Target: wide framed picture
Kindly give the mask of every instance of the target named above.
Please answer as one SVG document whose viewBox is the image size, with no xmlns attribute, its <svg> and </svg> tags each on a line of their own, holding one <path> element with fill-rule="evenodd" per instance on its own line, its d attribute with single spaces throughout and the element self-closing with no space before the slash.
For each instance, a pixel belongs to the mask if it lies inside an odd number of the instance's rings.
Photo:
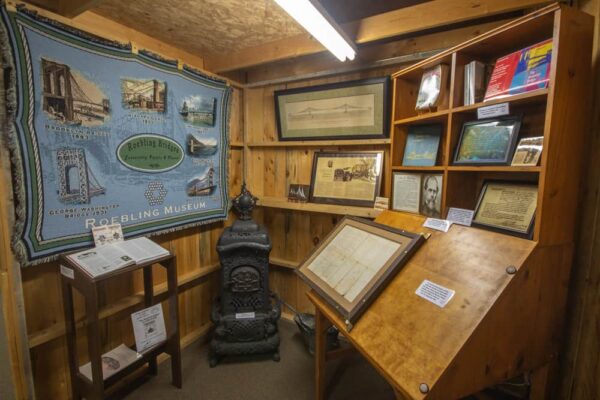
<svg viewBox="0 0 600 400">
<path fill-rule="evenodd" d="M 489 181 L 485 181 L 477 203 L 473 220 L 473 225 L 507 233 L 517 236 L 527 238 L 531 238 L 537 203 L 538 190 L 537 185 L 517 182 Z"/>
<path fill-rule="evenodd" d="M 454 164 L 457 165 L 465 164 L 470 165 L 486 165 L 490 164 L 499 165 L 509 165 L 511 161 L 516 144 L 521 123 L 521 116 L 509 116 L 500 118 L 472 121 L 464 123 L 455 153 Z"/>
<path fill-rule="evenodd" d="M 384 138 L 389 136 L 389 77 L 369 79 L 276 91 L 274 96 L 279 141 L 294 140 L 319 140 Z"/>
<path fill-rule="evenodd" d="M 437 160 L 439 147 L 443 126 L 440 124 L 428 124 L 426 125 L 412 125 L 408 127 L 408 131 L 402 165 L 405 166 L 435 166 Z"/>
<path fill-rule="evenodd" d="M 364 151 L 362 152 L 315 152 L 313 160 L 310 193 L 310 201 L 316 203 L 335 204 L 357 206 L 374 207 L 375 199 L 379 194 L 381 183 L 384 151 Z"/>
<path fill-rule="evenodd" d="M 298 269 L 298 273 L 307 283 L 314 290 L 335 308 L 344 319 L 349 332 L 358 319 L 405 264 L 424 241 L 422 235 L 409 232 L 355 217 L 346 217 L 341 220 Z"/>
</svg>

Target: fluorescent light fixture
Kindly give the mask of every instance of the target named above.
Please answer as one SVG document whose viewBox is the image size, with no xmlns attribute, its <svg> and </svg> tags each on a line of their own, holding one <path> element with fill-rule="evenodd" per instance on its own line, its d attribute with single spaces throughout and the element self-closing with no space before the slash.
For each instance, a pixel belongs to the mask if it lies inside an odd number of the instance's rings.
<svg viewBox="0 0 600 400">
<path fill-rule="evenodd" d="M 353 47 L 332 24 L 324 14 L 324 10 L 319 10 L 311 0 L 274 0 L 280 6 L 315 38 L 342 62 L 348 59 L 353 60 L 356 52 Z"/>
</svg>

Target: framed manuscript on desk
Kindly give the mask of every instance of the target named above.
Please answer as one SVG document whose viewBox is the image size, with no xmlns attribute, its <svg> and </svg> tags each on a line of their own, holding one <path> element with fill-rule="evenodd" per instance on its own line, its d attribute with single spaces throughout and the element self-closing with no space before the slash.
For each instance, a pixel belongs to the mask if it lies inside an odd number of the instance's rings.
<svg viewBox="0 0 600 400">
<path fill-rule="evenodd" d="M 303 263 L 298 270 L 299 274 L 308 284 L 314 290 L 333 306 L 345 320 L 349 332 L 355 323 L 422 243 L 424 239 L 421 235 L 394 228 L 359 218 L 345 217 Z"/>
</svg>

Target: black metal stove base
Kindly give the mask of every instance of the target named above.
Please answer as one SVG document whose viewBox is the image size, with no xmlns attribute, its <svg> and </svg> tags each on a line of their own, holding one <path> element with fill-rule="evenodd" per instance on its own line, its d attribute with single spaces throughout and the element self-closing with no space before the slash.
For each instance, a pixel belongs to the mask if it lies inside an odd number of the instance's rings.
<svg viewBox="0 0 600 400">
<path fill-rule="evenodd" d="M 226 342 L 213 339 L 210 344 L 210 350 L 209 359 L 210 367 L 215 367 L 224 356 L 231 356 L 259 355 L 261 354 L 271 355 L 274 361 L 280 361 L 279 347 L 280 341 L 279 333 L 275 333 L 274 335 L 262 340 L 246 342 Z"/>
</svg>

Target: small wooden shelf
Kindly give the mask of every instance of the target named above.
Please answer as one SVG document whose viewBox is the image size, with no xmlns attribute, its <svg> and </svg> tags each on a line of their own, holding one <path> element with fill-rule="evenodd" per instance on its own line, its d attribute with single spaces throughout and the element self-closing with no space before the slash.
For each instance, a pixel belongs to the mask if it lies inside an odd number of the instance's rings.
<svg viewBox="0 0 600 400">
<path fill-rule="evenodd" d="M 349 146 L 379 145 L 387 145 L 391 143 L 391 141 L 388 137 L 384 139 L 370 139 L 348 140 L 325 140 L 303 141 L 292 141 L 266 142 L 251 142 L 246 145 L 251 148 L 256 147 L 324 147 Z"/>
<path fill-rule="evenodd" d="M 392 170 L 395 171 L 442 171 L 447 167 L 441 166 L 392 166 Z"/>
<path fill-rule="evenodd" d="M 269 261 L 270 264 L 287 269 L 294 270 L 298 268 L 299 264 L 299 262 L 294 261 L 285 259 L 280 257 L 270 256 Z"/>
<path fill-rule="evenodd" d="M 474 111 L 481 107 L 504 103 L 508 102 L 512 105 L 535 104 L 537 103 L 542 104 L 546 103 L 549 90 L 547 88 L 543 89 L 540 89 L 525 93 L 515 95 L 473 104 L 471 105 L 457 107 L 452 110 L 453 113 L 468 112 Z"/>
<path fill-rule="evenodd" d="M 455 171 L 488 172 L 533 172 L 538 173 L 542 170 L 540 166 L 448 166 L 447 169 L 449 171 Z"/>
<path fill-rule="evenodd" d="M 440 122 L 444 120 L 449 113 L 449 109 L 439 111 L 421 114 L 416 116 L 405 118 L 398 120 L 394 120 L 394 125 L 402 125 L 409 124 L 417 122 Z"/>
<path fill-rule="evenodd" d="M 234 141 L 230 142 L 230 147 L 235 148 L 243 148 L 244 146 L 243 142 L 237 142 Z"/>
<path fill-rule="evenodd" d="M 351 206 L 308 203 L 291 202 L 286 199 L 288 198 L 268 197 L 263 197 L 258 200 L 257 204 L 262 207 L 286 209 L 300 211 L 344 215 L 349 215 L 370 218 L 375 218 L 382 212 L 380 210 L 372 208 Z"/>
</svg>

